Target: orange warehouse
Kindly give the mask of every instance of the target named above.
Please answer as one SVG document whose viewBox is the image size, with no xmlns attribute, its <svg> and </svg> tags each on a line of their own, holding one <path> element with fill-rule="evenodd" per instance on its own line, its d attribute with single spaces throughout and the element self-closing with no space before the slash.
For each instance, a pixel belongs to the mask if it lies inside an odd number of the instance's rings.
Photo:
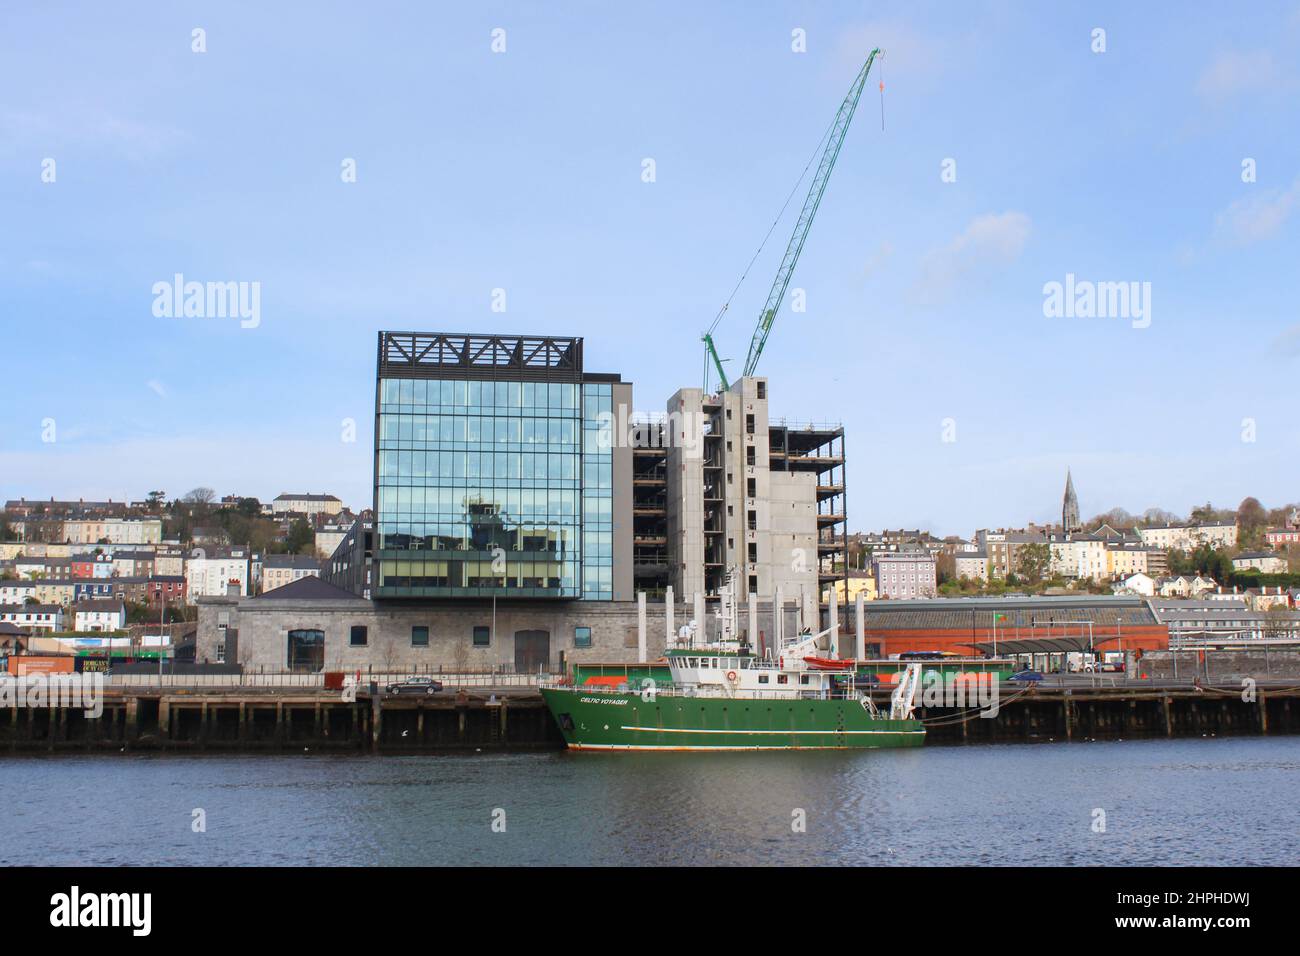
<svg viewBox="0 0 1300 956">
<path fill-rule="evenodd" d="M 972 598 L 911 600 L 881 600 L 865 603 L 865 637 L 867 657 L 886 657 L 911 651 L 946 651 L 969 656 L 992 652 L 995 645 L 1000 653 L 1024 653 L 1031 645 L 1044 651 L 1091 650 L 1102 652 L 1168 649 L 1168 627 L 1160 623 L 1148 602 L 1141 597 L 1082 594 L 1078 596 Z M 848 608 L 847 634 L 854 634 L 853 609 Z"/>
</svg>

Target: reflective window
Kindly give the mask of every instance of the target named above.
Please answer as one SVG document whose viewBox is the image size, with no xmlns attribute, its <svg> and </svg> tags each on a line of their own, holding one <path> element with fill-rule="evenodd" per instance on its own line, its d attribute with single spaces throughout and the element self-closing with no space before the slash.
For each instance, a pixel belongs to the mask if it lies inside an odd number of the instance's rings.
<svg viewBox="0 0 1300 956">
<path fill-rule="evenodd" d="M 609 448 L 586 453 L 602 422 L 587 418 L 587 407 L 603 411 L 611 406 L 610 386 L 558 382 L 478 381 L 383 379 L 380 384 L 377 473 L 377 596 L 491 596 L 612 598 L 612 498 Z M 583 488 L 587 479 L 594 483 L 590 493 Z"/>
</svg>

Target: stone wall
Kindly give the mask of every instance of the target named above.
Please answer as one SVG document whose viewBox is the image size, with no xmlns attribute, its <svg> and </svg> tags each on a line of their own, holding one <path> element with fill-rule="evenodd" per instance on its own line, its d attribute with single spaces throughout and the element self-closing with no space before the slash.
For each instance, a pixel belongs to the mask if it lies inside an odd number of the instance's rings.
<svg viewBox="0 0 1300 956">
<path fill-rule="evenodd" d="M 1153 651 L 1145 653 L 1138 663 L 1138 671 L 1154 679 L 1163 679 L 1200 677 L 1206 683 L 1237 681 L 1246 677 L 1257 679 L 1300 678 L 1300 650 L 1262 649 L 1215 650 L 1203 653 L 1196 651 Z"/>
<path fill-rule="evenodd" d="M 514 669 L 517 631 L 546 631 L 549 636 L 549 662 L 553 671 L 576 662 L 635 662 L 637 658 L 637 602 L 498 602 L 494 624 L 492 604 L 479 602 L 404 605 L 394 602 L 377 603 L 357 598 L 318 600 L 288 600 L 267 595 L 248 599 L 214 598 L 200 600 L 195 660 L 216 662 L 218 645 L 232 629 L 237 635 L 237 650 L 230 650 L 227 658 L 249 670 L 280 671 L 287 667 L 288 631 L 298 629 L 319 629 L 325 634 L 325 670 L 412 671 Z M 666 645 L 665 605 L 661 602 L 647 605 L 647 656 L 652 660 L 662 656 Z M 758 629 L 766 637 L 772 635 L 770 602 L 759 602 Z M 694 617 L 692 604 L 676 603 L 673 618 L 676 629 Z M 793 637 L 799 622 L 795 602 L 788 602 L 786 634 Z M 429 627 L 429 646 L 412 646 L 412 627 Z M 492 628 L 487 647 L 473 646 L 474 627 Z M 575 628 L 591 628 L 591 647 L 575 647 Z M 367 645 L 354 647 L 350 642 L 352 626 L 365 626 Z M 742 605 L 737 619 L 742 633 L 748 630 L 747 609 Z M 218 626 L 219 614 L 226 613 L 230 629 L 224 633 Z M 716 632 L 716 619 L 711 617 L 707 625 L 710 637 Z"/>
</svg>

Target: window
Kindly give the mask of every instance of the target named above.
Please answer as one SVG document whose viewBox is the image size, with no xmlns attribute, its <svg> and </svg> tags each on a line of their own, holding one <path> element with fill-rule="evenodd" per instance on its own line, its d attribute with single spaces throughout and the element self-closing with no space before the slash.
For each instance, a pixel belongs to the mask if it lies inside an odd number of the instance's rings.
<svg viewBox="0 0 1300 956">
<path fill-rule="evenodd" d="M 764 401 L 766 397 L 766 383 L 763 381 L 756 382 L 757 398 Z"/>
<path fill-rule="evenodd" d="M 591 627 L 579 626 L 574 628 L 574 648 L 588 648 L 592 646 L 592 642 Z"/>
<path fill-rule="evenodd" d="M 353 625 L 350 629 L 350 646 L 357 647 L 363 647 L 368 645 L 368 631 L 366 626 L 362 625 Z"/>
<path fill-rule="evenodd" d="M 416 647 L 427 647 L 429 643 L 429 628 L 426 626 L 413 626 L 411 630 L 411 646 Z"/>
<path fill-rule="evenodd" d="M 487 647 L 490 643 L 490 628 L 487 626 L 475 626 L 473 629 L 472 644 L 476 647 Z"/>
<path fill-rule="evenodd" d="M 310 672 L 318 672 L 323 669 L 324 655 L 324 632 L 318 629 L 295 629 L 288 632 L 287 662 L 290 670 Z"/>
</svg>

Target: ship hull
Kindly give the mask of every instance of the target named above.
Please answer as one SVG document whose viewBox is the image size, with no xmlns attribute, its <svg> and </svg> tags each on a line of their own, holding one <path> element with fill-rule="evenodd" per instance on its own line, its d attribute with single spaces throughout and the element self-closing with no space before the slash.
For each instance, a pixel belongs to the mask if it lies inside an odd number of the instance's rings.
<svg viewBox="0 0 1300 956">
<path fill-rule="evenodd" d="M 581 750 L 725 751 L 736 750 L 875 749 L 922 746 L 925 738 L 924 726 L 918 720 L 894 720 L 870 715 L 858 702 L 850 700 L 709 698 L 660 695 L 655 700 L 644 700 L 639 693 L 591 691 L 580 688 L 542 688 L 542 694 L 570 749 Z"/>
</svg>

